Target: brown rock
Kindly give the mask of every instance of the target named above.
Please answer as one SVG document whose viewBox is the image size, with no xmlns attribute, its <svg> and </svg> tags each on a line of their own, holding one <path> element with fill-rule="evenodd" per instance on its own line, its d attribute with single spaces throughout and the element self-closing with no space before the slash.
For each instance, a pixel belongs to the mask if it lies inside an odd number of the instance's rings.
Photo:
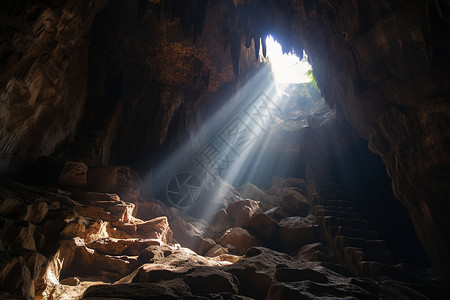
<svg viewBox="0 0 450 300">
<path fill-rule="evenodd" d="M 266 294 L 270 287 L 277 265 L 282 264 L 291 264 L 292 259 L 289 255 L 261 247 L 256 247 L 254 248 L 250 248 L 243 259 L 231 265 L 224 267 L 224 270 L 231 273 L 237 277 L 240 283 L 240 293 L 247 296 L 257 299 L 266 299 Z"/>
<path fill-rule="evenodd" d="M 288 215 L 281 207 L 275 207 L 273 208 L 268 210 L 264 212 L 266 215 L 275 220 L 278 221 L 289 216 Z"/>
<path fill-rule="evenodd" d="M 0 216 L 10 218 L 19 218 L 25 216 L 27 213 L 27 207 L 22 203 L 16 199 L 9 197 L 5 197 L 1 203 L 0 204 Z"/>
<path fill-rule="evenodd" d="M 268 195 L 263 191 L 254 185 L 250 183 L 246 183 L 245 185 L 238 188 L 238 190 L 242 197 L 260 202 L 259 204 L 260 208 L 264 211 L 279 205 L 279 200 L 275 197 L 271 195 Z"/>
<path fill-rule="evenodd" d="M 42 255 L 35 252 L 30 253 L 24 253 L 24 256 L 6 257 L 2 255 L 2 269 L 0 272 L 0 287 L 2 291 L 8 292 L 11 296 L 7 298 L 18 299 L 35 299 L 35 283 L 38 278 L 43 275 L 44 268 L 47 262 L 46 258 Z M 4 260 L 10 258 L 5 264 Z"/>
<path fill-rule="evenodd" d="M 248 249 L 252 247 L 259 246 L 260 244 L 256 238 L 251 235 L 248 231 L 239 227 L 234 227 L 226 231 L 222 237 L 218 239 L 218 243 L 224 246 L 230 247 L 230 252 L 238 255 L 242 255 L 246 253 Z"/>
<path fill-rule="evenodd" d="M 231 274 L 213 267 L 197 267 L 192 270 L 183 279 L 184 282 L 188 284 L 191 290 L 194 295 L 206 296 L 207 294 L 228 292 L 229 293 L 237 294 L 238 290 L 239 282 L 235 276 Z"/>
<path fill-rule="evenodd" d="M 291 217 L 283 219 L 279 222 L 280 230 L 280 236 L 283 243 L 287 246 L 291 246 L 304 245 L 315 241 L 320 240 L 320 233 L 319 226 L 314 224 L 314 222 L 308 219 L 300 217 Z"/>
<path fill-rule="evenodd" d="M 321 243 L 311 243 L 313 244 L 308 244 L 301 247 L 296 257 L 297 258 L 310 261 L 316 261 L 331 262 L 335 261 L 335 259 L 333 249 Z"/>
<path fill-rule="evenodd" d="M 295 178 L 288 178 L 286 179 L 285 179 L 282 185 L 284 187 L 291 187 L 296 188 L 302 191 L 305 191 L 306 189 L 305 179 Z"/>
<path fill-rule="evenodd" d="M 207 236 L 212 238 L 215 239 L 221 236 L 225 231 L 231 227 L 233 223 L 233 219 L 230 217 L 225 209 L 222 209 L 215 213 L 211 220 L 207 230 Z"/>
<path fill-rule="evenodd" d="M 0 240 L 1 242 L 0 247 L 3 251 L 7 250 L 8 251 L 15 250 L 15 251 L 23 249 L 32 250 L 36 250 L 36 246 L 34 238 L 35 232 L 35 226 L 29 223 L 27 223 L 22 225 L 8 224 L 3 225 L 0 229 Z"/>
<path fill-rule="evenodd" d="M 234 220 L 234 227 L 245 227 L 248 223 L 251 218 L 257 213 L 262 212 L 259 206 L 259 202 L 249 199 L 240 200 L 230 204 L 226 210 L 229 216 L 231 216 Z"/>
<path fill-rule="evenodd" d="M 174 237 L 183 247 L 186 247 L 201 255 L 205 254 L 211 247 L 215 245 L 214 241 L 208 238 L 203 238 L 203 231 L 199 229 L 203 226 L 195 226 L 191 223 L 180 218 L 174 220 L 170 222 Z"/>
<path fill-rule="evenodd" d="M 214 257 L 229 253 L 229 251 L 227 248 L 220 246 L 222 245 L 216 244 L 210 249 L 209 249 L 205 255 L 207 257 Z"/>
<path fill-rule="evenodd" d="M 158 239 L 138 239 L 134 238 L 126 239 L 117 239 L 108 237 L 99 239 L 86 244 L 87 247 L 96 251 L 103 254 L 112 255 L 129 255 L 136 256 L 140 254 L 142 250 L 152 245 L 160 245 L 163 243 Z"/>
<path fill-rule="evenodd" d="M 24 219 L 34 224 L 39 224 L 43 221 L 47 214 L 49 210 L 49 206 L 46 202 L 42 201 L 37 201 L 27 207 L 27 214 Z"/>
<path fill-rule="evenodd" d="M 125 166 L 107 166 L 105 167 L 90 168 L 88 172 L 88 177 L 87 186 L 89 190 L 100 192 L 113 193 L 117 194 L 126 201 L 131 202 L 136 202 L 139 196 L 139 188 L 140 180 L 136 172 Z"/>
<path fill-rule="evenodd" d="M 279 231 L 279 225 L 272 219 L 264 213 L 260 213 L 252 217 L 249 222 L 247 228 L 251 229 L 255 234 L 258 238 L 266 242 L 272 243 L 276 243 L 278 239 Z"/>
<path fill-rule="evenodd" d="M 139 262 L 146 263 L 140 267 L 128 276 L 121 279 L 118 283 L 141 283 L 158 282 L 162 280 L 170 280 L 181 276 L 194 267 L 199 266 L 220 266 L 221 264 L 215 260 L 210 258 L 206 258 L 198 255 L 190 249 L 165 244 L 161 246 L 150 246 L 142 251 L 138 258 Z"/>
<path fill-rule="evenodd" d="M 290 216 L 299 216 L 304 217 L 308 215 L 310 207 L 307 199 L 299 192 L 291 188 L 287 188 L 283 190 L 283 191 L 280 197 L 281 199 L 281 203 L 280 207 Z"/>
<path fill-rule="evenodd" d="M 87 185 L 87 179 L 88 169 L 87 165 L 82 162 L 66 161 L 64 165 L 63 169 L 59 175 L 58 182 L 59 184 L 85 188 Z"/>
<path fill-rule="evenodd" d="M 103 255 L 92 249 L 89 249 L 81 238 L 75 238 L 71 240 L 65 240 L 61 242 L 60 247 L 58 251 L 59 257 L 64 258 L 63 265 L 61 271 L 61 277 L 64 278 L 74 276 L 95 276 L 101 278 L 104 282 L 109 282 L 117 280 L 131 273 L 139 264 L 136 258 L 124 256 L 125 255 L 119 256 Z"/>
<path fill-rule="evenodd" d="M 60 284 L 64 285 L 75 286 L 79 285 L 80 281 L 80 279 L 76 277 L 70 277 L 66 278 L 60 281 Z"/>
<path fill-rule="evenodd" d="M 83 299 L 87 300 L 102 299 L 147 299 L 174 299 L 174 300 L 187 298 L 192 295 L 190 291 L 189 286 L 180 279 L 176 280 L 166 281 L 159 283 L 131 284 L 97 285 L 89 287 L 84 294 Z"/>
<path fill-rule="evenodd" d="M 142 221 L 138 223 L 132 224 L 124 224 L 121 229 L 131 236 L 147 239 L 159 239 L 165 243 L 170 243 L 172 239 L 172 231 L 170 230 L 169 223 L 166 217 L 159 217 L 146 221 Z"/>
</svg>

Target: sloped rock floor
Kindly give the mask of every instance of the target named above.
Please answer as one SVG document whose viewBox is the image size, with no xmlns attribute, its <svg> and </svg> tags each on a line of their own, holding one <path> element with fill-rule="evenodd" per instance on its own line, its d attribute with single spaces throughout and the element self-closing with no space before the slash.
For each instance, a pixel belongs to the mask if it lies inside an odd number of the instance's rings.
<svg viewBox="0 0 450 300">
<path fill-rule="evenodd" d="M 70 186 L 70 176 L 64 178 L 64 186 L 36 187 L 23 184 L 8 178 L 1 178 L 0 191 L 1 253 L 0 296 L 9 299 L 422 299 L 437 298 L 443 294 L 436 280 L 421 271 L 412 272 L 403 265 L 394 265 L 390 254 L 383 241 L 372 232 L 347 200 L 337 185 L 313 180 L 273 178 L 271 189 L 263 190 L 249 183 L 235 190 L 231 187 L 222 208 L 206 220 L 189 216 L 180 216 L 179 212 L 154 199 L 150 201 L 130 203 L 122 200 L 117 194 L 89 191 L 82 187 L 79 174 L 73 178 L 74 185 Z"/>
</svg>

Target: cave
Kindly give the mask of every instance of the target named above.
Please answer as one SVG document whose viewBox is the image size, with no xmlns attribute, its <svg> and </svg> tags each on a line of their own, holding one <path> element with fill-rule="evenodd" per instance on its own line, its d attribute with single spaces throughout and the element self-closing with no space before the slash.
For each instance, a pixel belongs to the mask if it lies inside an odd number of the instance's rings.
<svg viewBox="0 0 450 300">
<path fill-rule="evenodd" d="M 66 0 L 7 0 L 0 2 L 0 299 L 448 299 L 450 271 L 450 203 L 450 1 L 276 0 Z M 307 81 L 278 84 L 269 43 L 276 41 L 288 55 L 309 66 Z M 278 71 L 290 78 L 286 66 Z"/>
</svg>

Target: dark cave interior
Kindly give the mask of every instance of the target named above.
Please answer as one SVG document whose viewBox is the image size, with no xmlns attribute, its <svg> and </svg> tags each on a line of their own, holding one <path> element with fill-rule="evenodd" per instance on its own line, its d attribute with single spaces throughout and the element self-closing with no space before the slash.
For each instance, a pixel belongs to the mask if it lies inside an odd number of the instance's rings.
<svg viewBox="0 0 450 300">
<path fill-rule="evenodd" d="M 449 196 L 450 160 L 450 1 L 263 0 L 71 0 L 5 1 L 0 3 L 0 298 L 14 299 L 289 299 L 447 299 L 450 276 Z M 265 39 L 270 35 L 287 51 L 306 52 L 317 86 L 312 83 L 295 83 L 281 89 L 275 85 Z"/>
</svg>

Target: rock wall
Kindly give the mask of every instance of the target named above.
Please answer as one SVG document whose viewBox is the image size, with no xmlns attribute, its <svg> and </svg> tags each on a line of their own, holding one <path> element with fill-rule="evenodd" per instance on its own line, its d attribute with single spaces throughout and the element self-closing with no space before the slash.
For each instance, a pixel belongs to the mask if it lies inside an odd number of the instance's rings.
<svg viewBox="0 0 450 300">
<path fill-rule="evenodd" d="M 86 95 L 87 62 L 88 42 L 87 37 L 93 19 L 99 10 L 103 8 L 107 1 L 68 1 L 45 4 L 37 1 L 6 1 L 1 4 L 1 28 L 0 97 L 0 169 L 11 171 L 21 167 L 24 163 L 43 155 L 50 155 L 56 147 L 72 134 L 82 113 Z"/>
<path fill-rule="evenodd" d="M 201 125 L 210 106 L 218 105 L 216 93 L 228 83 L 255 67 L 259 49 L 258 39 L 270 33 L 288 49 L 293 45 L 299 54 L 303 48 L 308 52 L 317 81 L 327 102 L 363 137 L 368 139 L 370 149 L 381 156 L 393 181 L 393 189 L 397 197 L 408 209 L 418 234 L 437 270 L 448 278 L 450 237 L 445 231 L 450 225 L 447 219 L 449 187 L 448 183 L 450 158 L 449 151 L 449 57 L 450 10 L 447 1 L 358 1 L 352 0 L 330 1 L 204 1 L 99 1 L 61 2 L 55 1 L 46 2 L 6 1 L 0 5 L 2 15 L 0 61 L 0 169 L 4 172 L 13 171 L 39 156 L 53 154 L 83 160 L 91 164 L 126 163 L 143 170 L 152 164 L 153 154 L 161 151 L 163 145 L 175 144 Z M 262 38 L 262 53 L 266 47 Z"/>
<path fill-rule="evenodd" d="M 295 8 L 294 27 L 311 59 L 315 76 L 327 102 L 363 136 L 368 139 L 370 149 L 381 156 L 393 181 L 393 189 L 397 197 L 408 209 L 417 233 L 437 270 L 447 278 L 450 263 L 448 255 L 450 240 L 446 230 L 449 226 L 448 219 L 450 187 L 446 179 L 449 175 L 449 129 L 450 122 L 448 56 L 450 45 L 448 38 L 450 30 L 449 23 L 450 13 L 448 3 L 437 1 L 345 1 L 292 1 Z"/>
</svg>

